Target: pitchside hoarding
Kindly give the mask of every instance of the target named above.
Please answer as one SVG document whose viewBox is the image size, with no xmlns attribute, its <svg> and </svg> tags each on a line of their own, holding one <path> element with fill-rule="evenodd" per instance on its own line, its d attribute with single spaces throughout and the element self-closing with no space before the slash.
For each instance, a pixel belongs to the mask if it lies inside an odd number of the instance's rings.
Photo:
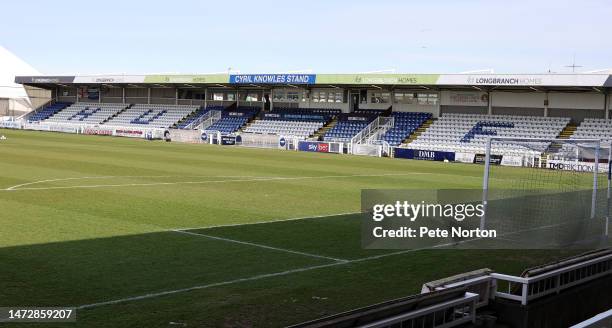
<svg viewBox="0 0 612 328">
<path fill-rule="evenodd" d="M 549 160 L 545 163 L 547 168 L 553 170 L 558 170 L 580 172 L 595 172 L 595 163 L 593 162 L 572 161 L 564 160 Z M 598 173 L 608 173 L 609 167 L 608 163 L 598 163 Z"/>
<path fill-rule="evenodd" d="M 326 153 L 329 152 L 329 144 L 327 143 L 321 142 L 317 142 L 299 141 L 298 146 L 298 150 L 300 151 L 317 152 L 322 152 Z"/>
<path fill-rule="evenodd" d="M 455 161 L 455 153 L 453 152 L 434 151 L 428 150 L 422 150 L 403 148 L 395 148 L 394 153 L 394 158 L 400 158 L 421 160 L 438 161 Z"/>
</svg>

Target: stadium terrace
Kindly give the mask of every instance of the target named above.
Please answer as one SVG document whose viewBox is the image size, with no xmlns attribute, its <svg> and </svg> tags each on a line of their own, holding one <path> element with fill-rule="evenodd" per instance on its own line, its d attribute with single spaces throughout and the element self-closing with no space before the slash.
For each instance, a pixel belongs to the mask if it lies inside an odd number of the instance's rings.
<svg viewBox="0 0 612 328">
<path fill-rule="evenodd" d="M 517 166 L 536 166 L 564 169 L 573 166 L 547 161 L 564 160 L 563 153 L 568 147 L 552 147 L 553 139 L 598 139 L 604 149 L 612 142 L 611 98 L 612 77 L 608 74 L 266 74 L 137 75 L 55 76 L 17 76 L 14 81 L 28 87 L 45 90 L 52 95 L 47 103 L 17 120 L 1 123 L 2 127 L 61 132 L 172 140 L 182 142 L 229 145 L 416 159 L 420 160 L 483 163 L 488 137 L 512 138 L 523 137 L 539 139 L 530 143 L 499 141 L 490 146 L 494 164 Z"/>
</svg>

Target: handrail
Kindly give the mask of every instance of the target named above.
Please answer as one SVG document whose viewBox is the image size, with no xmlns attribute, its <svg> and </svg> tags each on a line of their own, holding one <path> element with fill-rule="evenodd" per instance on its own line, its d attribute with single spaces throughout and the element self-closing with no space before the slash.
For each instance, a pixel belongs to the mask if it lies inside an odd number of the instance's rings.
<svg viewBox="0 0 612 328">
<path fill-rule="evenodd" d="M 394 117 L 387 117 L 379 116 L 353 137 L 350 141 L 351 145 L 356 144 L 361 144 L 380 129 L 387 128 L 392 128 L 394 125 Z"/>
<path fill-rule="evenodd" d="M 211 110 L 206 113 L 195 120 L 186 126 L 185 125 L 185 129 L 204 129 L 208 127 L 216 122 L 216 120 L 207 125 L 205 127 L 203 123 L 207 120 L 219 118 L 217 120 L 220 119 L 221 115 L 221 111 L 215 110 Z"/>
<path fill-rule="evenodd" d="M 426 307 L 364 325 L 360 326 L 362 328 L 371 328 L 388 327 L 396 324 L 405 323 L 403 326 L 411 326 L 407 323 L 411 320 L 413 325 L 416 322 L 422 322 L 424 327 L 429 327 L 433 328 L 440 327 L 454 327 L 462 325 L 469 322 L 475 322 L 476 304 L 480 295 L 473 293 L 467 292 L 460 298 L 431 305 Z M 442 314 L 450 312 L 446 310 L 450 310 L 452 316 L 448 318 L 443 317 L 436 320 L 436 314 Z M 426 321 L 430 323 L 425 326 Z M 424 320 L 426 318 L 431 320 Z"/>
<path fill-rule="evenodd" d="M 489 275 L 496 280 L 508 282 L 508 292 L 495 291 L 495 296 L 502 298 L 520 301 L 522 305 L 526 305 L 529 300 L 542 297 L 554 293 L 558 293 L 563 290 L 594 279 L 604 276 L 612 274 L 612 254 L 592 259 L 560 268 L 532 277 L 520 277 L 494 273 Z M 576 270 L 580 270 L 590 267 L 589 274 L 573 275 L 570 274 Z M 550 279 L 554 280 L 551 284 L 544 286 L 538 283 Z M 512 287 L 517 285 L 520 286 L 520 291 L 512 292 Z"/>
<path fill-rule="evenodd" d="M 394 118 L 392 117 L 379 117 L 379 119 L 383 122 L 379 122 L 379 129 L 373 133 L 369 136 L 366 143 L 371 144 L 381 141 L 385 142 L 386 141 L 380 139 L 381 136 L 389 130 L 393 128 L 394 126 Z"/>
</svg>

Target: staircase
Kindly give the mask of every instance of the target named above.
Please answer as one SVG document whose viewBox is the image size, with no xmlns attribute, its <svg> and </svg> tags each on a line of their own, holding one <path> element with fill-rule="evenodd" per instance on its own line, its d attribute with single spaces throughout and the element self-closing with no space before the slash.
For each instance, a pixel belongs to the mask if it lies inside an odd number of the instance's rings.
<svg viewBox="0 0 612 328">
<path fill-rule="evenodd" d="M 577 128 L 577 126 L 573 125 L 570 123 L 561 131 L 558 137 L 560 139 L 569 139 L 575 132 Z"/>
<path fill-rule="evenodd" d="M 557 138 L 560 139 L 570 139 L 571 137 L 575 132 L 577 128 L 577 126 L 570 124 L 568 124 L 560 133 Z M 546 156 L 550 154 L 554 154 L 558 152 L 562 147 L 563 146 L 559 143 L 552 142 L 545 152 L 542 156 Z M 541 162 L 545 164 L 545 159 Z"/>
<path fill-rule="evenodd" d="M 417 128 L 415 132 L 411 134 L 408 138 L 403 141 L 402 144 L 408 144 L 415 140 L 423 133 L 434 123 L 436 119 L 435 118 L 431 118 L 425 122 L 418 128 Z"/>
<path fill-rule="evenodd" d="M 560 143 L 552 142 L 545 152 L 541 155 L 540 162 L 540 167 L 545 168 L 547 163 L 547 159 L 549 155 L 557 153 L 561 150 L 562 144 Z M 557 137 L 559 139 L 566 139 L 564 140 L 570 139 L 575 132 L 578 127 L 570 123 L 563 129 Z"/>
<path fill-rule="evenodd" d="M 330 130 L 338 123 L 338 121 L 337 117 L 333 117 L 331 121 L 313 134 L 311 139 L 318 140 L 322 140 L 323 136 Z"/>
</svg>

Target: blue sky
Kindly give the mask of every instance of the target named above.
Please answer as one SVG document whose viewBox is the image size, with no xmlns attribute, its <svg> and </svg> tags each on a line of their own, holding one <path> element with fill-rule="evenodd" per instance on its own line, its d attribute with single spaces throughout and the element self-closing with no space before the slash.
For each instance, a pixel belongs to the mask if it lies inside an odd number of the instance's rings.
<svg viewBox="0 0 612 328">
<path fill-rule="evenodd" d="M 316 73 L 333 73 L 361 72 L 394 69 L 398 72 L 430 73 L 451 73 L 492 68 L 498 73 L 568 72 L 574 54 L 581 71 L 612 68 L 612 0 L 566 1 L 562 0 L 528 1 L 464 0 L 394 1 L 390 0 L 314 1 L 195 1 L 185 0 L 163 1 L 33 1 L 4 1 L 0 23 L 0 44 L 45 74 L 139 73 L 204 73 L 224 71 L 229 67 L 244 72 L 284 72 L 309 69 Z"/>
</svg>

